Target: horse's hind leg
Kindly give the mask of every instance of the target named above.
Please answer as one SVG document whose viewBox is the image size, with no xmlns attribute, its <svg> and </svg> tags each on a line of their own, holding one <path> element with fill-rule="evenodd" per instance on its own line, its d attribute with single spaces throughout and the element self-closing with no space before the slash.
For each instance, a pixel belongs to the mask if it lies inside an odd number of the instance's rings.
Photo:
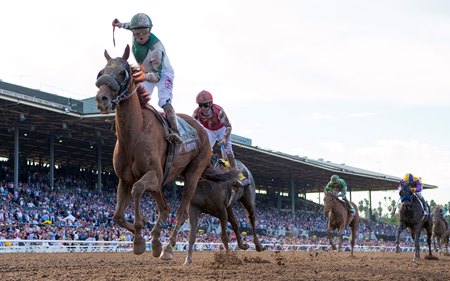
<svg viewBox="0 0 450 281">
<path fill-rule="evenodd" d="M 192 263 L 192 259 L 193 247 L 195 243 L 196 239 L 197 232 L 198 226 L 198 219 L 200 214 L 200 210 L 197 208 L 191 205 L 189 209 L 189 216 L 190 230 L 189 237 L 188 254 L 185 260 L 185 261 L 184 265 L 188 265 Z"/>
<path fill-rule="evenodd" d="M 230 223 L 234 232 L 235 232 L 236 238 L 238 245 L 239 248 L 243 250 L 247 250 L 249 247 L 250 246 L 246 243 L 243 243 L 239 229 L 238 223 L 231 207 L 231 206 L 227 208 L 228 221 L 230 222 Z"/>
<path fill-rule="evenodd" d="M 155 257 L 160 257 L 162 252 L 162 244 L 160 241 L 160 237 L 162 229 L 162 225 L 166 222 L 170 212 L 170 210 L 164 197 L 162 192 L 153 192 L 151 193 L 155 201 L 157 206 L 158 212 L 158 217 L 156 222 L 154 226 L 151 231 L 152 241 L 151 240 L 152 246 L 152 255 Z"/>
<path fill-rule="evenodd" d="M 176 224 L 169 238 L 168 242 L 161 255 L 160 258 L 164 260 L 173 260 L 173 247 L 175 246 L 178 233 L 181 227 L 184 223 L 188 216 L 187 213 L 188 207 L 193 196 L 194 196 L 195 190 L 201 171 L 198 171 L 198 177 L 191 174 L 185 176 L 185 184 L 180 206 L 177 211 L 176 216 Z"/>
<path fill-rule="evenodd" d="M 126 221 L 125 216 L 125 211 L 129 204 L 131 199 L 131 194 L 129 188 L 129 187 L 124 184 L 123 180 L 119 179 L 119 181 L 116 198 L 116 205 L 113 218 L 114 222 L 118 225 L 128 230 L 134 234 L 135 232 L 135 228 L 133 224 Z"/>
<path fill-rule="evenodd" d="M 247 198 L 244 193 L 244 197 L 241 200 L 241 201 L 245 208 L 247 212 L 247 214 L 253 233 L 253 240 L 255 247 L 256 251 L 260 252 L 264 250 L 264 248 L 261 244 L 258 238 L 256 231 L 256 222 L 255 207 L 251 200 Z"/>
</svg>

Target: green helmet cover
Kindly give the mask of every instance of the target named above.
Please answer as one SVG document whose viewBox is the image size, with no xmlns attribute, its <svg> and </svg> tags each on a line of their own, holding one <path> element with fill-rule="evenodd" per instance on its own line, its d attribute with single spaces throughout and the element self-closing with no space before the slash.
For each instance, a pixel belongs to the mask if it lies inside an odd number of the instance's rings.
<svg viewBox="0 0 450 281">
<path fill-rule="evenodd" d="M 143 13 L 138 13 L 132 17 L 130 24 L 130 29 L 149 28 L 153 27 L 152 26 L 152 22 L 149 16 Z"/>
</svg>

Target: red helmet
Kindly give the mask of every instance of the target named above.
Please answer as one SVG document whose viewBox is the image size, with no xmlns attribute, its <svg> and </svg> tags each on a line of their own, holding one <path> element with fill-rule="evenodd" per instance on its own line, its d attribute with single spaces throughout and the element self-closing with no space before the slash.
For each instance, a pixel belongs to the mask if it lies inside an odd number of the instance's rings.
<svg viewBox="0 0 450 281">
<path fill-rule="evenodd" d="M 196 99 L 196 103 L 198 104 L 210 102 L 212 103 L 213 101 L 213 97 L 211 93 L 205 90 L 202 90 L 198 95 L 197 93 Z"/>
</svg>

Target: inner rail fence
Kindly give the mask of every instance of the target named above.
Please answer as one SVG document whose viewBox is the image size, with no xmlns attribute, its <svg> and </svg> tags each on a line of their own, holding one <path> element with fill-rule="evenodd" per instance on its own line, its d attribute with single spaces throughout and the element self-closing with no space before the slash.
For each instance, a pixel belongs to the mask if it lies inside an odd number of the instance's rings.
<svg viewBox="0 0 450 281">
<path fill-rule="evenodd" d="M 67 240 L 0 240 L 0 254 L 15 253 L 84 253 L 107 252 L 132 252 L 132 241 L 89 241 Z M 330 245 L 310 244 L 295 245 L 279 244 L 261 244 L 269 251 L 290 251 L 311 252 L 322 251 L 327 252 L 331 250 Z M 395 252 L 395 246 L 373 246 L 355 245 L 354 250 L 361 252 Z M 199 251 L 218 251 L 223 248 L 222 243 L 205 243 L 199 242 L 194 245 L 194 250 Z M 177 242 L 174 251 L 182 252 L 187 251 L 188 246 L 188 242 Z M 414 247 L 405 246 L 400 248 L 402 252 L 410 252 L 414 251 Z M 239 250 L 237 243 L 230 243 L 229 246 L 231 250 Z M 350 251 L 350 245 L 343 245 L 343 251 Z M 146 244 L 147 251 L 151 251 L 151 241 Z M 254 244 L 250 243 L 249 251 L 255 251 Z M 425 252 L 429 249 L 423 246 L 420 251 Z"/>
</svg>

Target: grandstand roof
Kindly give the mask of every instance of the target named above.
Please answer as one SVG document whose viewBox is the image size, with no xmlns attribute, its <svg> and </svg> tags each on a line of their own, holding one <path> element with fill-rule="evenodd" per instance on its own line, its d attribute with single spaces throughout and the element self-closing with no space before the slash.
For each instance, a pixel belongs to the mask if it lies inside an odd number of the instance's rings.
<svg viewBox="0 0 450 281">
<path fill-rule="evenodd" d="M 14 129 L 19 127 L 19 147 L 20 155 L 26 155 L 27 159 L 45 163 L 49 162 L 49 136 L 54 135 L 55 164 L 57 164 L 97 170 L 97 145 L 101 144 L 102 171 L 112 171 L 112 155 L 115 142 L 115 137 L 113 124 L 114 114 L 107 115 L 94 112 L 95 106 L 93 98 L 80 101 L 0 81 L 0 113 L 2 117 L 0 123 L 0 157 L 8 157 L 14 155 Z M 370 190 L 375 191 L 396 189 L 400 178 L 331 162 L 290 155 L 280 152 L 234 142 L 234 150 L 237 159 L 241 160 L 252 172 L 258 185 L 286 190 L 290 188 L 292 183 L 299 192 L 315 192 L 322 191 L 323 187 L 328 181 L 331 174 L 337 174 L 345 178 L 351 191 L 363 191 Z M 425 184 L 423 188 L 437 188 L 437 186 Z"/>
</svg>

